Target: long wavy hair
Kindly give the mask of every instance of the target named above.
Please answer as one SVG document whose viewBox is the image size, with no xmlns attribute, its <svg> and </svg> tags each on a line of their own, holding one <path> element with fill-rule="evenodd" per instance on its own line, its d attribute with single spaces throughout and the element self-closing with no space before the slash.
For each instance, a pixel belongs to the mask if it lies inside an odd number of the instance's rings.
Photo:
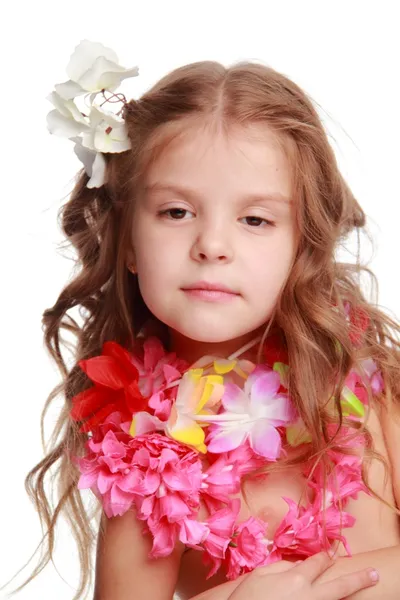
<svg viewBox="0 0 400 600">
<path fill-rule="evenodd" d="M 27 474 L 25 485 L 45 528 L 41 544 L 47 549 L 32 574 L 16 592 L 38 575 L 53 557 L 56 524 L 61 513 L 65 514 L 77 543 L 81 568 L 81 579 L 74 600 L 81 598 L 93 582 L 92 548 L 95 543 L 100 506 L 96 503 L 92 511 L 86 506 L 77 485 L 80 473 L 70 457 L 82 455 L 87 437 L 70 418 L 71 398 L 91 384 L 77 364 L 79 360 L 100 354 L 104 341 L 113 340 L 129 349 L 133 348 L 136 334 L 151 315 L 141 296 L 136 278 L 127 268 L 127 254 L 131 247 L 131 223 L 135 198 L 140 192 L 148 168 L 174 139 L 207 124 L 223 127 L 226 132 L 235 127 L 265 126 L 274 132 L 291 160 L 298 241 L 297 255 L 285 286 L 278 300 L 272 322 L 280 329 L 288 351 L 290 367 L 288 379 L 289 393 L 313 439 L 306 450 L 309 456 L 322 457 L 334 442 L 328 431 L 331 417 L 326 405 L 329 398 L 335 399 L 339 423 L 343 421 L 340 403 L 340 391 L 350 368 L 367 356 L 373 358 L 382 370 L 385 386 L 385 403 L 397 402 L 400 396 L 399 325 L 361 292 L 361 276 L 364 271 L 374 277 L 360 262 L 345 264 L 336 259 L 336 250 L 352 231 L 363 232 L 366 222 L 365 214 L 340 173 L 334 153 L 313 102 L 294 82 L 266 65 L 256 62 L 240 62 L 227 68 L 217 62 L 205 61 L 183 66 L 166 75 L 139 99 L 126 103 L 123 110 L 132 150 L 119 154 L 106 154 L 108 183 L 98 189 L 88 189 L 88 174 L 80 172 L 71 195 L 60 211 L 62 230 L 76 254 L 76 269 L 73 277 L 60 293 L 54 305 L 43 312 L 43 328 L 46 347 L 61 371 L 62 381 L 47 398 L 41 418 L 42 441 L 46 457 Z M 344 300 L 370 317 L 362 347 L 356 347 L 349 339 L 349 329 Z M 61 394 L 66 400 L 47 447 L 44 438 L 44 418 L 51 402 Z M 62 330 L 77 337 L 73 347 L 74 365 L 69 370 L 61 349 L 68 344 L 61 336 Z M 52 505 L 46 488 L 48 480 L 57 492 L 57 502 Z M 69 312 L 76 307 L 83 322 L 79 325 Z"/>
</svg>

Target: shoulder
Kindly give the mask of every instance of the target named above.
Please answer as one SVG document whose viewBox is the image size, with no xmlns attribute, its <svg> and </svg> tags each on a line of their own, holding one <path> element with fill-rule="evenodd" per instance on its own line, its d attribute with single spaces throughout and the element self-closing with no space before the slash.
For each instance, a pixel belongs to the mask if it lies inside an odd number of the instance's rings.
<svg viewBox="0 0 400 600">
<path fill-rule="evenodd" d="M 394 401 L 390 401 L 385 397 L 383 400 L 376 409 L 371 410 L 371 415 L 367 425 L 374 437 L 379 436 L 386 452 L 388 465 L 391 473 L 393 489 L 395 499 L 397 507 L 400 508 L 400 405 Z"/>
</svg>

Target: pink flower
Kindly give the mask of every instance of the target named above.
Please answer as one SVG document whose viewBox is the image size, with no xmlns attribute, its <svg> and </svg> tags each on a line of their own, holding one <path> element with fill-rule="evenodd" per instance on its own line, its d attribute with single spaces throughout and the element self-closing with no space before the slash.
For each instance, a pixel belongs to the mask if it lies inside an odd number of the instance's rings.
<svg viewBox="0 0 400 600">
<path fill-rule="evenodd" d="M 289 510 L 282 522 L 277 529 L 274 536 L 274 547 L 281 551 L 282 555 L 299 555 L 310 556 L 324 550 L 328 550 L 336 539 L 341 541 L 349 555 L 350 553 L 346 539 L 341 533 L 341 528 L 352 527 L 356 519 L 347 513 L 342 512 L 332 505 L 324 511 L 322 503 L 322 493 L 318 491 L 315 501 L 307 507 L 299 506 L 292 500 L 288 498 L 283 498 L 289 506 Z"/>
<path fill-rule="evenodd" d="M 271 461 L 276 460 L 281 454 L 281 437 L 276 428 L 283 425 L 287 425 L 293 418 L 293 410 L 288 396 L 278 393 L 281 384 L 279 374 L 266 367 L 262 366 L 256 368 L 248 378 L 243 389 L 236 385 L 230 383 L 226 384 L 222 402 L 225 411 L 207 419 L 211 423 L 208 444 L 208 451 L 215 453 L 225 452 L 237 448 L 247 440 L 255 453 Z"/>
<path fill-rule="evenodd" d="M 367 375 L 371 384 L 371 388 L 374 394 L 378 394 L 382 392 L 384 388 L 384 383 L 381 371 L 379 369 L 375 361 L 371 359 L 367 359 L 362 362 L 362 367 Z"/>
<path fill-rule="evenodd" d="M 203 563 L 207 565 L 211 565 L 211 569 L 206 578 L 208 579 L 214 575 L 219 569 L 225 557 L 226 551 L 234 532 L 235 522 L 240 509 L 240 499 L 235 499 L 231 501 L 230 505 L 219 510 L 209 517 L 206 522 L 209 529 L 209 534 L 203 542 L 203 546 L 205 550 L 203 557 Z"/>
<path fill-rule="evenodd" d="M 383 391 L 384 387 L 383 377 L 376 363 L 371 359 L 362 360 L 361 366 L 364 371 L 367 380 L 370 384 L 372 393 L 377 395 Z M 361 376 L 353 369 L 352 369 L 346 379 L 345 384 L 345 388 L 347 388 L 356 395 L 359 400 L 366 406 L 368 403 L 368 396 L 366 387 Z"/>
<path fill-rule="evenodd" d="M 162 421 L 166 422 L 169 418 L 171 413 L 171 408 L 177 392 L 177 387 L 173 387 L 165 392 L 162 391 L 156 392 L 149 398 L 148 404 L 150 408 L 154 410 L 154 415 Z"/>
<path fill-rule="evenodd" d="M 231 464 L 237 465 L 239 475 L 242 477 L 249 474 L 266 464 L 262 456 L 255 454 L 248 441 L 235 449 L 226 454 L 226 460 Z"/>
<path fill-rule="evenodd" d="M 333 505 L 338 509 L 350 498 L 356 499 L 360 491 L 370 494 L 362 479 L 361 474 L 361 461 L 358 457 L 350 456 L 346 456 L 346 463 L 338 465 L 328 476 L 326 481 L 325 504 L 327 506 Z M 317 468 L 314 473 L 313 481 L 308 484 L 317 491 L 323 489 L 324 485 L 324 480 L 321 469 Z"/>
<path fill-rule="evenodd" d="M 218 455 L 215 461 L 211 464 L 203 475 L 203 481 L 201 489 L 201 497 L 210 513 L 214 512 L 221 507 L 221 502 L 227 505 L 230 501 L 230 496 L 237 494 L 240 490 L 240 481 L 243 476 L 250 473 L 263 465 L 264 461 L 261 456 L 256 455 L 247 442 L 236 449 L 229 452 Z"/>
<path fill-rule="evenodd" d="M 197 453 L 163 435 L 157 434 L 134 437 L 130 445 L 137 447 L 133 460 L 142 473 L 142 480 L 135 488 L 135 502 L 138 518 L 147 522 L 147 527 L 153 535 L 153 545 L 150 557 L 166 556 L 172 552 L 177 540 L 182 538 L 183 543 L 198 545 L 209 531 L 205 526 L 197 525 L 194 521 L 199 508 L 199 495 L 202 478 L 202 465 Z"/>
<path fill-rule="evenodd" d="M 202 492 L 202 496 L 209 496 L 222 502 L 229 503 L 230 495 L 238 493 L 240 489 L 240 477 L 237 463 L 230 464 L 226 453 L 217 459 L 207 470 L 203 475 Z"/>
<path fill-rule="evenodd" d="M 152 519 L 147 522 L 147 526 L 153 537 L 153 546 L 148 558 L 159 558 L 168 556 L 172 553 L 178 540 L 187 546 L 200 550 L 202 549 L 200 545 L 207 536 L 209 532 L 207 525 L 198 521 L 194 518 L 184 518 L 178 522 L 170 522 L 165 516 L 158 519 Z"/>
<path fill-rule="evenodd" d="M 197 453 L 163 435 L 153 434 L 133 438 L 123 431 L 113 431 L 115 424 L 108 424 L 109 429 L 99 441 L 92 439 L 87 444 L 88 453 L 86 457 L 78 461 L 82 474 L 78 484 L 78 488 L 92 488 L 93 492 L 101 499 L 107 516 L 123 515 L 134 503 L 137 509 L 138 518 L 146 521 L 151 531 L 159 531 L 161 525 L 162 533 L 168 535 L 179 530 L 173 527 L 166 532 L 170 523 L 174 523 L 193 517 L 199 508 L 199 494 L 202 478 L 202 468 Z M 108 427 L 105 423 L 104 430 Z"/>
<path fill-rule="evenodd" d="M 133 467 L 132 462 L 133 453 L 129 445 L 132 439 L 130 435 L 121 430 L 118 424 L 119 413 L 113 413 L 106 420 L 104 424 L 100 426 L 93 438 L 86 442 L 87 453 L 85 457 L 76 459 L 81 475 L 78 484 L 78 489 L 84 489 L 91 488 L 94 494 L 101 500 L 105 512 L 108 517 L 124 514 L 132 506 L 135 495 L 133 489 L 140 480 L 140 473 Z"/>
<path fill-rule="evenodd" d="M 139 373 L 139 388 L 143 396 L 148 398 L 161 390 L 164 386 L 181 377 L 182 373 L 190 366 L 184 361 L 177 358 L 175 353 L 166 353 L 160 341 L 157 338 L 153 337 L 146 340 L 143 345 L 143 354 L 142 359 L 135 355 L 131 359 L 132 363 L 137 369 Z"/>
<path fill-rule="evenodd" d="M 265 536 L 267 527 L 266 523 L 254 517 L 251 517 L 236 528 L 231 542 L 228 548 L 226 563 L 228 568 L 227 573 L 227 579 L 235 579 L 244 573 L 249 572 L 258 566 L 264 563 L 269 553 Z"/>
<path fill-rule="evenodd" d="M 251 517 L 239 525 L 235 525 L 240 508 L 240 500 L 236 498 L 227 506 L 217 511 L 207 519 L 206 523 L 209 529 L 209 533 L 202 544 L 204 549 L 203 560 L 204 564 L 211 566 L 207 579 L 213 576 L 223 564 L 227 568 L 227 579 L 235 579 L 241 574 L 250 571 L 259 565 L 264 564 L 269 553 L 265 536 L 266 524 L 258 519 Z"/>
</svg>

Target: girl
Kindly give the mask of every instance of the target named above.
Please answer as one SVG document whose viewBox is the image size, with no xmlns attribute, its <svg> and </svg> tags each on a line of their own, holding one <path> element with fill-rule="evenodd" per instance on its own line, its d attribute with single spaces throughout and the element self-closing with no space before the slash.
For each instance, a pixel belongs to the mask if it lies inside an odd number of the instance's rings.
<svg viewBox="0 0 400 600">
<path fill-rule="evenodd" d="M 112 51 L 86 40 L 77 47 L 68 67 L 69 81 L 58 85 L 50 98 L 56 107 L 48 118 L 49 131 L 71 138 L 84 168 L 62 213 L 63 232 L 77 251 L 79 270 L 43 317 L 46 345 L 62 371 L 63 382 L 48 399 L 63 391 L 67 402 L 54 431 L 51 453 L 27 475 L 27 487 L 48 527 L 46 555 L 32 576 L 36 576 L 52 557 L 56 519 L 65 510 L 78 544 L 83 574 L 75 599 L 81 598 L 90 583 L 91 518 L 102 512 L 97 549 L 95 599 L 150 598 L 154 600 L 200 598 L 284 598 L 293 591 L 308 598 L 398 598 L 400 545 L 397 508 L 400 500 L 399 354 L 398 325 L 363 297 L 358 281 L 362 266 L 339 263 L 335 258 L 336 247 L 352 232 L 364 228 L 365 215 L 343 179 L 315 108 L 302 90 L 284 76 L 261 64 L 245 63 L 226 68 L 215 62 L 194 63 L 174 70 L 135 102 L 113 93 L 123 78 L 137 74 L 137 69 L 123 70 Z M 62 328 L 77 334 L 76 364 L 68 371 L 59 346 Z M 43 485 L 52 466 L 58 465 L 60 501 L 52 513 Z M 327 550 L 338 558 L 323 574 L 311 565 Z M 93 490 L 94 512 L 83 504 L 81 489 Z M 103 106 L 105 100 L 123 102 L 119 114 Z M 90 91 L 89 104 L 79 111 L 75 102 Z M 379 570 L 379 584 L 366 576 L 371 565 Z M 67 312 L 80 307 L 81 327 Z"/>
</svg>

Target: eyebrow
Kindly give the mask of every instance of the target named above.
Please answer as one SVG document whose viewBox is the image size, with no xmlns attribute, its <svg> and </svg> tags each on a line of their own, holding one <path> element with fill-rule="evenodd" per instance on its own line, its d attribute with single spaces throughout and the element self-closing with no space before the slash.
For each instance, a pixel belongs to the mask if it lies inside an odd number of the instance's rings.
<svg viewBox="0 0 400 600">
<path fill-rule="evenodd" d="M 145 194 L 160 191 L 168 191 L 179 195 L 183 195 L 189 198 L 198 199 L 200 195 L 194 190 L 183 186 L 168 184 L 170 183 L 157 182 L 144 186 Z M 280 192 L 270 192 L 272 193 L 252 194 L 247 194 L 240 199 L 244 202 L 265 202 L 284 203 L 289 204 L 292 200 Z"/>
</svg>

